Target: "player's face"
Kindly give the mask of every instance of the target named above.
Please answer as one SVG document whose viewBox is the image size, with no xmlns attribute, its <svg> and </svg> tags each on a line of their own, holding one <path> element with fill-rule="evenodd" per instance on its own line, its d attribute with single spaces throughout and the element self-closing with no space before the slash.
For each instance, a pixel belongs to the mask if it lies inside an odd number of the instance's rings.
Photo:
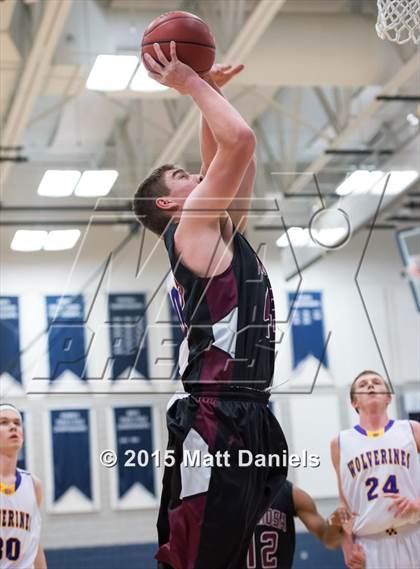
<svg viewBox="0 0 420 569">
<path fill-rule="evenodd" d="M 196 174 L 191 174 L 180 168 L 172 169 L 165 172 L 165 182 L 170 191 L 170 196 L 181 208 L 185 200 L 202 180 L 203 176 Z"/>
<path fill-rule="evenodd" d="M 391 398 L 389 391 L 382 378 L 375 374 L 366 374 L 357 380 L 354 391 L 355 397 L 353 403 L 353 407 L 360 409 L 368 409 L 373 406 L 377 407 L 378 405 L 383 406 L 384 410 L 389 405 Z"/>
<path fill-rule="evenodd" d="M 11 410 L 0 411 L 0 448 L 5 451 L 10 450 L 18 450 L 22 447 L 23 441 L 23 429 L 20 417 L 16 413 Z"/>
</svg>

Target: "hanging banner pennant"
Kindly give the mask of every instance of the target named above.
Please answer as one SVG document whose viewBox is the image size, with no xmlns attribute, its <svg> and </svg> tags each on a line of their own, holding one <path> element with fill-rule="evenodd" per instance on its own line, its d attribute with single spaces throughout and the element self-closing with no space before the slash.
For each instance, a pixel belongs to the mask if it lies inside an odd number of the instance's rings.
<svg viewBox="0 0 420 569">
<path fill-rule="evenodd" d="M 9 374 L 15 381 L 21 384 L 22 380 L 20 357 L 19 315 L 19 302 L 18 297 L 8 296 L 0 296 L 0 374 L 5 373 Z"/>
<path fill-rule="evenodd" d="M 325 343 L 323 317 L 322 292 L 308 292 L 304 291 L 297 296 L 294 292 L 288 292 L 289 308 L 293 305 L 292 336 L 293 364 L 293 370 L 310 355 L 314 357 L 326 367 L 328 367 L 328 362 L 326 352 L 324 355 L 325 347 Z"/>
<path fill-rule="evenodd" d="M 156 496 L 154 460 L 151 456 L 154 450 L 153 445 L 152 416 L 152 408 L 147 406 L 141 407 L 122 407 L 114 408 L 114 414 L 117 457 L 121 457 L 118 463 L 118 500 L 122 499 L 135 486 L 140 486 L 138 493 L 131 493 L 130 502 L 138 502 L 137 506 L 147 505 L 150 500 L 156 501 Z"/>
<path fill-rule="evenodd" d="M 92 491 L 90 445 L 90 424 L 89 411 L 85 409 L 50 410 L 50 416 L 52 439 L 52 461 L 54 473 L 53 503 L 58 502 L 70 489 L 77 489 L 86 499 L 93 501 Z"/>
<path fill-rule="evenodd" d="M 144 338 L 147 327 L 145 308 L 146 303 L 145 294 L 109 294 L 108 305 L 110 328 L 111 353 L 113 361 L 112 372 L 112 379 L 129 377 L 133 368 L 145 378 L 149 378 L 148 351 L 147 338 Z"/>
<path fill-rule="evenodd" d="M 84 301 L 81 295 L 75 296 L 46 296 L 48 329 L 49 372 L 50 381 L 53 381 L 67 371 L 71 372 L 82 380 L 86 380 L 86 360 L 85 337 L 84 314 Z"/>
<path fill-rule="evenodd" d="M 170 322 L 172 335 L 173 349 L 173 356 L 174 364 L 171 373 L 171 379 L 177 379 L 180 373 L 179 370 L 179 353 L 181 344 L 185 337 L 181 327 L 178 312 L 175 308 L 171 301 L 169 304 L 170 314 Z"/>
</svg>

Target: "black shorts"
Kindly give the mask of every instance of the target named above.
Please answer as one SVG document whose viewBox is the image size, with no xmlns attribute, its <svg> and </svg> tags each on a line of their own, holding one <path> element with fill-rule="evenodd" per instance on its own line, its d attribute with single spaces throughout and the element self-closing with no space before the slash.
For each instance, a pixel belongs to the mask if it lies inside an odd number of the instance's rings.
<svg viewBox="0 0 420 569">
<path fill-rule="evenodd" d="M 159 569 L 246 569 L 247 550 L 257 523 L 287 477 L 287 444 L 280 426 L 268 406 L 268 398 L 264 393 L 253 395 L 245 394 L 192 395 L 175 401 L 167 412 L 167 423 L 169 434 L 168 449 L 174 452 L 177 461 L 174 466 L 165 468 L 163 487 L 158 523 L 159 550 L 156 556 Z M 281 466 L 268 466 L 269 455 L 277 455 L 281 460 Z M 214 465 L 202 465 L 206 456 L 208 461 L 209 454 L 213 456 Z M 202 466 L 195 466 L 190 457 L 198 458 Z M 266 465 L 256 466 L 254 460 L 259 457 L 259 462 Z M 185 458 L 190 461 L 187 468 Z M 245 466 L 251 459 L 253 464 Z"/>
</svg>

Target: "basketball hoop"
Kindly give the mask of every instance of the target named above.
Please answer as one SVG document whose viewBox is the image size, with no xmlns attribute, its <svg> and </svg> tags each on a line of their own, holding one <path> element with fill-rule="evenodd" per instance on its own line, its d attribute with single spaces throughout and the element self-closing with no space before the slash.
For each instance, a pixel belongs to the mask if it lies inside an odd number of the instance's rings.
<svg viewBox="0 0 420 569">
<path fill-rule="evenodd" d="M 411 40 L 416 44 L 420 44 L 420 0 L 377 0 L 378 12 L 378 17 L 376 25 L 376 30 L 379 37 L 400 44 L 405 44 Z"/>
</svg>

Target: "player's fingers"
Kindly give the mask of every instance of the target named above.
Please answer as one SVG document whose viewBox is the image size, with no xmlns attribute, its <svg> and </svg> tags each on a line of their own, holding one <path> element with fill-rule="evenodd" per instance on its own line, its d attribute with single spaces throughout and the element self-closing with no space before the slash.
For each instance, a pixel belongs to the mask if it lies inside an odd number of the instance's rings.
<svg viewBox="0 0 420 569">
<path fill-rule="evenodd" d="M 397 510 L 394 516 L 394 517 L 399 518 L 403 517 L 409 513 L 409 504 L 404 504 L 406 505 L 401 505 Z"/>
<path fill-rule="evenodd" d="M 170 44 L 170 51 L 171 61 L 178 61 L 176 50 L 176 43 L 173 41 L 171 41 Z"/>
<path fill-rule="evenodd" d="M 160 83 L 161 83 L 162 79 L 162 75 L 156 73 L 150 72 L 148 72 L 148 76 L 153 79 Z"/>
<path fill-rule="evenodd" d="M 158 73 L 162 70 L 162 66 L 157 62 L 156 61 L 150 54 L 146 53 L 144 56 L 144 57 L 147 62 L 149 66 L 153 71 L 153 72 Z"/>
<path fill-rule="evenodd" d="M 242 64 L 240 64 L 233 68 L 231 72 L 235 75 L 239 73 L 243 70 L 245 66 Z"/>
<path fill-rule="evenodd" d="M 154 43 L 153 46 L 156 54 L 159 60 L 164 66 L 167 65 L 168 65 L 169 61 L 168 61 L 159 44 L 158 43 Z"/>
</svg>

